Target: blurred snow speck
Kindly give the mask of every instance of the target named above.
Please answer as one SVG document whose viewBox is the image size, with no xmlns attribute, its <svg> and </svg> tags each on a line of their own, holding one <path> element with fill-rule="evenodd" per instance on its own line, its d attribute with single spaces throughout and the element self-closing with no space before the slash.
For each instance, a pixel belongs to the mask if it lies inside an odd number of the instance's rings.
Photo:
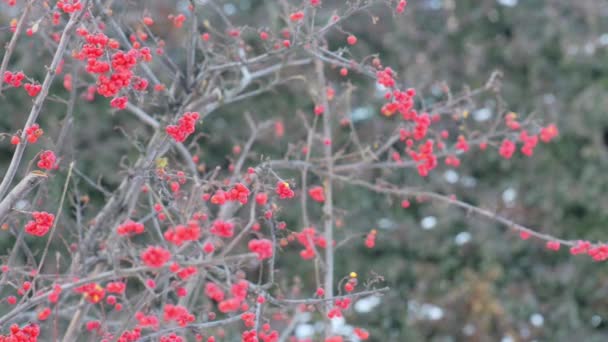
<svg viewBox="0 0 608 342">
<path fill-rule="evenodd" d="M 476 187 L 477 181 L 474 177 L 468 176 L 463 176 L 461 180 L 462 185 L 468 188 Z"/>
<path fill-rule="evenodd" d="M 497 0 L 499 4 L 508 7 L 513 7 L 517 5 L 518 4 L 518 0 Z"/>
<path fill-rule="evenodd" d="M 426 230 L 430 230 L 434 228 L 436 226 L 437 222 L 437 221 L 436 217 L 432 216 L 427 216 L 421 220 L 421 224 L 422 228 Z"/>
<path fill-rule="evenodd" d="M 491 110 L 488 108 L 482 108 L 473 112 L 473 116 L 474 120 L 479 122 L 486 121 L 491 118 L 492 114 Z"/>
<path fill-rule="evenodd" d="M 473 336 L 476 330 L 475 326 L 471 324 L 466 324 L 463 328 L 462 330 L 463 334 L 467 336 Z"/>
<path fill-rule="evenodd" d="M 391 220 L 387 218 L 383 218 L 378 220 L 378 226 L 380 229 L 391 230 L 395 229 L 396 227 L 395 223 Z"/>
<path fill-rule="evenodd" d="M 534 313 L 530 318 L 530 322 L 533 326 L 538 327 L 542 326 L 544 323 L 544 318 L 541 314 L 537 313 Z"/>
<path fill-rule="evenodd" d="M 368 107 L 359 107 L 355 109 L 354 109 L 350 115 L 352 122 L 355 123 L 361 121 L 363 121 L 369 119 L 373 116 L 373 112 L 372 108 Z"/>
<path fill-rule="evenodd" d="M 298 324 L 295 330 L 295 334 L 297 338 L 301 339 L 308 338 L 313 336 L 315 332 L 314 326 L 310 324 Z"/>
<path fill-rule="evenodd" d="M 599 327 L 603 320 L 601 316 L 597 315 L 593 315 L 591 319 L 591 325 L 596 328 Z"/>
<path fill-rule="evenodd" d="M 437 10 L 438 10 L 442 8 L 443 4 L 441 0 L 427 0 L 423 3 L 428 9 Z"/>
<path fill-rule="evenodd" d="M 366 297 L 362 298 L 355 303 L 354 308 L 356 312 L 361 313 L 368 313 L 370 312 L 381 303 L 381 300 L 379 296 L 368 296 L 370 297 Z"/>
<path fill-rule="evenodd" d="M 469 242 L 470 241 L 472 236 L 471 235 L 469 232 L 464 231 L 457 234 L 454 239 L 455 244 L 461 246 Z"/>
<path fill-rule="evenodd" d="M 235 14 L 237 10 L 237 9 L 235 5 L 231 3 L 226 3 L 228 4 L 224 4 L 223 9 L 226 15 L 231 16 Z"/>
<path fill-rule="evenodd" d="M 436 321 L 442 319 L 444 315 L 444 310 L 440 307 L 433 304 L 426 303 L 420 304 L 415 301 L 410 301 L 408 304 L 408 310 L 413 317 L 420 320 L 429 320 Z"/>
<path fill-rule="evenodd" d="M 390 91 L 390 89 L 378 83 L 376 83 L 376 89 L 375 96 L 378 98 L 383 98 L 388 91 Z"/>
<path fill-rule="evenodd" d="M 444 173 L 444 177 L 447 182 L 451 184 L 453 184 L 457 183 L 459 179 L 459 175 L 456 171 L 452 170 L 448 170 Z"/>
<path fill-rule="evenodd" d="M 544 95 L 543 96 L 543 100 L 545 104 L 550 105 L 555 103 L 556 102 L 556 98 L 554 94 L 548 93 Z"/>
<path fill-rule="evenodd" d="M 510 204 L 515 201 L 515 200 L 517 196 L 517 191 L 513 188 L 512 187 L 505 190 L 502 195 L 502 199 L 506 204 Z"/>
<path fill-rule="evenodd" d="M 19 210 L 23 210 L 28 206 L 29 202 L 26 200 L 19 200 L 15 205 L 15 209 Z"/>
</svg>

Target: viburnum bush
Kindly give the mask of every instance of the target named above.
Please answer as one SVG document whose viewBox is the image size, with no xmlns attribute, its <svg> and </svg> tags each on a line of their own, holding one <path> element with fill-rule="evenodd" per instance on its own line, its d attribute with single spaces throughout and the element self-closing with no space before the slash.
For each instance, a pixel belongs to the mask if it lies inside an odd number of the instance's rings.
<svg viewBox="0 0 608 342">
<path fill-rule="evenodd" d="M 413 203 L 442 202 L 484 218 L 496 220 L 526 239 L 542 240 L 550 253 L 568 247 L 571 254 L 585 254 L 597 261 L 608 259 L 608 245 L 564 240 L 522 226 L 485 208 L 475 206 L 427 185 L 437 170 L 460 167 L 461 162 L 494 153 L 507 160 L 518 154 L 532 158 L 558 135 L 558 128 L 537 118 L 525 118 L 506 110 L 496 121 L 482 125 L 470 120 L 466 107 L 476 95 L 500 92 L 500 73 L 493 74 L 484 86 L 430 105 L 378 55 L 356 49 L 362 40 L 346 29 L 348 21 L 408 20 L 407 1 L 278 1 L 272 4 L 281 13 L 279 24 L 260 26 L 230 21 L 216 1 L 180 1 L 169 14 L 147 8 L 146 1 L 137 2 L 127 15 L 123 2 L 90 0 L 4 0 L 2 7 L 16 13 L 0 67 L 0 91 L 6 97 L 21 92 L 32 98 L 27 113 L 22 130 L 1 133 L 13 151 L 11 162 L 2 168 L 0 191 L 0 225 L 17 239 L 12 249 L 2 256 L 0 341 L 34 341 L 55 335 L 55 340 L 144 341 L 232 341 L 237 334 L 244 341 L 298 341 L 293 331 L 306 313 L 321 325 L 311 340 L 331 342 L 372 339 L 365 327 L 336 331 L 330 322 L 354 316 L 353 306 L 361 297 L 380 296 L 392 288 L 379 276 L 335 267 L 343 244 L 359 244 L 373 250 L 383 233 L 373 228 L 354 232 L 343 226 L 341 211 L 357 211 L 357 201 L 339 202 L 336 194 L 348 186 L 395 198 L 404 211 Z M 66 153 L 67 135 L 80 129 L 75 114 L 93 116 L 95 121 L 111 120 L 111 116 L 130 117 L 137 123 L 138 134 L 125 133 L 133 145 L 124 163 L 113 168 L 123 179 L 117 187 L 109 189 L 78 169 L 78 159 Z M 349 108 L 355 89 L 351 78 L 370 85 L 381 95 L 362 99 L 377 106 L 373 138 L 356 123 Z M 285 93 L 307 99 L 308 105 L 268 114 L 255 112 L 258 96 L 268 93 L 278 97 Z M 32 45 L 45 46 L 44 70 L 22 70 L 13 62 L 18 52 Z M 40 123 L 50 100 L 65 105 L 62 130 L 50 137 Z M 208 139 L 220 140 L 230 151 L 227 164 L 207 167 L 204 157 Z M 236 126 L 204 131 L 230 104 L 246 104 Z M 311 265 L 306 285 L 290 271 L 292 261 Z M 92 201 L 81 193 L 82 183 L 103 200 Z M 414 175 L 407 184 L 394 180 L 395 173 Z M 54 184 L 62 189 L 56 198 L 43 190 Z M 26 151 L 37 154 L 27 161 Z M 247 138 L 238 134 L 248 128 Z M 100 102 L 105 111 L 96 112 Z"/>
</svg>

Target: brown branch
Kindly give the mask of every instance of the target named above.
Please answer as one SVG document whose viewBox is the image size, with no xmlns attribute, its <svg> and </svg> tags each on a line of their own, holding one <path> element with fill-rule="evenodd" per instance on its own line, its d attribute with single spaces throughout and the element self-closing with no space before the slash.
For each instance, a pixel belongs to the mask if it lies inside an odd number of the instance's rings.
<svg viewBox="0 0 608 342">
<path fill-rule="evenodd" d="M 16 174 L 22 159 L 27 144 L 26 133 L 26 129 L 34 124 L 42 108 L 43 103 L 47 97 L 51 85 L 55 77 L 58 66 L 64 55 L 65 51 L 72 36 L 72 32 L 85 10 L 72 14 L 62 33 L 60 41 L 52 60 L 51 65 L 47 68 L 47 72 L 42 85 L 41 90 L 35 100 L 24 128 L 21 133 L 21 141 L 18 145 L 14 153 L 8 169 L 0 185 L 0 199 L 4 198 Z M 83 7 L 86 8 L 88 0 L 83 1 Z"/>
<path fill-rule="evenodd" d="M 2 94 L 2 87 L 4 80 L 3 76 L 7 68 L 11 57 L 16 47 L 18 39 L 25 25 L 26 18 L 31 10 L 32 4 L 33 1 L 29 0 L 18 22 L 7 48 L 1 64 L 0 65 L 0 94 Z M 2 197 L 0 194 L 0 198 Z"/>
<path fill-rule="evenodd" d="M 315 68 L 317 80 L 317 89 L 319 89 L 319 95 L 324 111 L 322 114 L 323 118 L 323 138 L 329 140 L 329 144 L 324 143 L 323 152 L 328 173 L 324 181 L 325 202 L 323 206 L 324 224 L 324 235 L 327 242 L 327 246 L 325 250 L 325 268 L 324 289 L 327 297 L 332 299 L 334 291 L 334 265 L 333 226 L 334 222 L 333 203 L 333 171 L 332 142 L 332 119 L 326 89 L 326 81 L 323 62 L 320 58 L 315 58 Z M 326 325 L 325 334 L 328 338 L 331 331 L 331 325 L 329 320 Z M 315 40 L 313 50 L 319 51 L 318 40 Z M 302 194 L 302 196 L 307 196 L 307 194 Z"/>
<path fill-rule="evenodd" d="M 31 172 L 20 181 L 8 194 L 0 203 L 0 224 L 7 218 L 9 213 L 16 203 L 40 183 L 48 178 L 48 175 L 45 173 L 35 171 Z"/>
</svg>

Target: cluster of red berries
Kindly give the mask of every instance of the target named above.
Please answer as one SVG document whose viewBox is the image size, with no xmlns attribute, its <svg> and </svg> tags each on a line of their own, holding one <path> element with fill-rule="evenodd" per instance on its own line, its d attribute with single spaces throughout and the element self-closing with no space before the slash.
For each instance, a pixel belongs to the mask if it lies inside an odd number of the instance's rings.
<svg viewBox="0 0 608 342">
<path fill-rule="evenodd" d="M 162 204 L 158 203 L 156 203 L 153 207 L 154 211 L 157 213 L 157 217 L 161 222 L 165 220 L 166 219 L 166 215 L 164 212 Z"/>
<path fill-rule="evenodd" d="M 501 144 L 499 148 L 499 153 L 502 157 L 506 159 L 510 159 L 514 153 L 516 149 L 516 144 L 512 141 L 508 139 L 504 139 Z"/>
<path fill-rule="evenodd" d="M 132 330 L 123 332 L 117 340 L 117 342 L 132 342 L 139 341 L 141 337 L 141 329 L 137 327 Z M 110 335 L 110 338 L 104 339 L 100 341 L 102 342 L 109 342 L 113 340 L 113 339 Z"/>
<path fill-rule="evenodd" d="M 37 165 L 40 169 L 51 170 L 55 165 L 56 161 L 56 157 L 53 151 L 47 150 L 48 151 L 43 151 L 40 155 L 40 159 L 37 164 Z"/>
<path fill-rule="evenodd" d="M 52 14 L 52 25 L 55 26 L 59 25 L 61 21 L 61 13 L 58 11 L 53 11 Z"/>
<path fill-rule="evenodd" d="M 334 302 L 334 307 L 328 311 L 327 317 L 329 318 L 329 319 L 342 317 L 342 311 L 348 309 L 351 303 L 351 299 L 347 297 L 347 298 L 340 299 L 336 299 Z"/>
<path fill-rule="evenodd" d="M 349 35 L 347 38 L 347 43 L 350 45 L 355 45 L 357 42 L 357 37 L 353 35 Z"/>
<path fill-rule="evenodd" d="M 244 185 L 240 183 L 236 183 L 230 190 L 226 192 L 220 189 L 216 191 L 214 195 L 211 198 L 211 203 L 219 205 L 222 205 L 226 203 L 226 201 L 237 201 L 244 205 L 247 204 L 249 195 L 250 195 L 250 190 Z"/>
<path fill-rule="evenodd" d="M 74 290 L 75 292 L 83 294 L 85 299 L 91 303 L 95 304 L 99 302 L 104 299 L 106 293 L 104 288 L 100 285 L 96 283 L 90 283 L 79 287 Z"/>
<path fill-rule="evenodd" d="M 198 269 L 196 267 L 192 266 L 185 267 L 181 267 L 176 263 L 172 265 L 171 264 L 170 270 L 174 273 L 176 273 L 179 278 L 183 280 L 184 280 L 198 273 Z"/>
<path fill-rule="evenodd" d="M 289 183 L 288 183 L 284 181 L 279 181 L 277 184 L 275 192 L 281 199 L 289 199 L 294 197 L 295 196 L 295 192 L 291 189 Z"/>
<path fill-rule="evenodd" d="M 255 325 L 255 321 L 256 317 L 255 313 L 251 312 L 245 312 L 241 317 L 241 318 L 243 321 L 245 326 L 249 328 L 253 327 Z M 255 331 L 253 331 L 254 333 L 255 335 Z"/>
<path fill-rule="evenodd" d="M 28 94 L 29 96 L 34 97 L 40 92 L 42 88 L 40 84 L 28 83 L 27 82 L 24 86 L 24 88 Z"/>
<path fill-rule="evenodd" d="M 162 342 L 185 342 L 186 340 L 182 337 L 174 333 L 169 333 L 169 334 L 161 336 L 159 341 Z"/>
<path fill-rule="evenodd" d="M 394 73 L 392 69 L 390 67 L 386 67 L 385 69 L 377 71 L 376 74 L 377 82 L 383 86 L 387 88 L 393 88 L 395 85 Z"/>
<path fill-rule="evenodd" d="M 32 124 L 31 126 L 26 129 L 27 142 L 32 143 L 36 143 L 39 138 L 44 134 L 44 131 L 42 130 L 38 124 Z"/>
<path fill-rule="evenodd" d="M 186 17 L 184 14 L 180 14 L 176 16 L 175 16 L 171 14 L 169 16 L 168 14 L 168 19 L 172 21 L 174 26 L 177 28 L 181 28 L 186 19 Z"/>
<path fill-rule="evenodd" d="M 293 22 L 297 22 L 303 19 L 304 17 L 304 12 L 302 11 L 298 11 L 291 14 L 290 15 L 290 20 Z"/>
<path fill-rule="evenodd" d="M 546 248 L 550 250 L 557 251 L 560 249 L 561 245 L 559 241 L 547 241 L 546 246 Z"/>
<path fill-rule="evenodd" d="M 247 330 L 249 331 L 244 331 L 241 336 L 241 342 L 258 342 L 257 332 L 254 330 Z"/>
<path fill-rule="evenodd" d="M 305 249 L 300 252 L 301 259 L 308 260 L 314 258 L 315 254 L 314 247 L 315 245 L 322 248 L 327 248 L 327 242 L 325 237 L 319 234 L 314 227 L 304 228 L 301 232 L 295 234 L 298 241 Z"/>
<path fill-rule="evenodd" d="M 608 260 L 608 245 L 604 244 L 593 245 L 588 241 L 577 241 L 576 245 L 570 248 L 570 252 L 572 255 L 585 254 L 591 256 L 594 261 L 603 261 Z"/>
<path fill-rule="evenodd" d="M 407 1 L 405 0 L 400 0 L 397 5 L 396 9 L 396 13 L 400 14 L 403 13 L 407 5 Z"/>
<path fill-rule="evenodd" d="M 167 241 L 172 243 L 180 247 L 185 241 L 196 241 L 200 238 L 201 234 L 201 229 L 197 221 L 193 220 L 190 220 L 187 225 L 179 225 L 175 227 L 169 229 L 164 233 L 164 237 Z"/>
<path fill-rule="evenodd" d="M 344 285 L 344 290 L 348 293 L 350 293 L 354 291 L 357 284 L 357 279 L 355 278 L 350 278 Z"/>
<path fill-rule="evenodd" d="M 248 247 L 251 252 L 256 253 L 259 260 L 267 259 L 272 257 L 273 253 L 273 244 L 271 240 L 265 239 L 254 239 L 248 242 Z"/>
<path fill-rule="evenodd" d="M 53 286 L 53 290 L 49 293 L 48 298 L 49 302 L 52 303 L 56 303 L 59 299 L 59 297 L 62 291 L 62 287 L 60 285 L 56 284 Z"/>
<path fill-rule="evenodd" d="M 4 75 L 3 76 L 4 83 L 9 84 L 12 86 L 16 88 L 21 87 L 23 79 L 25 78 L 25 74 L 22 72 L 18 72 L 14 73 L 10 71 L 5 71 Z"/>
<path fill-rule="evenodd" d="M 129 220 L 124 223 L 118 226 L 117 229 L 117 233 L 122 236 L 129 235 L 133 235 L 140 234 L 144 232 L 144 225 L 141 223 L 136 222 Z"/>
<path fill-rule="evenodd" d="M 323 114 L 325 111 L 325 109 L 323 105 L 315 105 L 314 109 L 313 110 L 315 115 L 319 116 Z"/>
<path fill-rule="evenodd" d="M 0 342 L 36 342 L 40 333 L 40 329 L 38 325 L 34 323 L 31 323 L 21 328 L 16 324 L 11 325 L 9 331 L 9 335 L 0 335 Z"/>
<path fill-rule="evenodd" d="M 178 121 L 178 125 L 170 125 L 166 127 L 166 133 L 172 137 L 175 141 L 180 142 L 185 141 L 187 137 L 195 131 L 195 125 L 200 116 L 198 112 L 186 112 Z"/>
<path fill-rule="evenodd" d="M 375 247 L 376 239 L 377 235 L 377 231 L 374 229 L 372 229 L 367 235 L 365 239 L 365 245 L 366 247 L 371 249 L 371 248 Z"/>
<path fill-rule="evenodd" d="M 445 164 L 452 167 L 456 168 L 460 166 L 460 159 L 453 155 L 447 155 L 445 159 Z"/>
<path fill-rule="evenodd" d="M 185 307 L 177 305 L 167 304 L 164 308 L 164 312 L 163 319 L 166 321 L 175 321 L 179 326 L 184 327 L 189 323 L 194 322 L 195 318 Z"/>
<path fill-rule="evenodd" d="M 545 143 L 547 143 L 554 139 L 559 133 L 559 132 L 555 124 L 551 124 L 546 127 L 541 128 L 540 135 L 540 140 Z"/>
<path fill-rule="evenodd" d="M 242 333 L 241 340 L 243 342 L 256 342 L 260 341 L 265 342 L 276 342 L 279 340 L 279 336 L 278 331 L 274 330 L 269 333 L 265 331 L 256 332 L 255 330 L 250 330 Z M 267 326 L 266 323 L 263 328 Z M 268 325 L 268 331 L 270 328 Z"/>
<path fill-rule="evenodd" d="M 31 235 L 40 237 L 46 235 L 53 225 L 55 217 L 54 215 L 46 212 L 33 212 L 32 216 L 34 220 L 27 223 L 25 227 L 25 232 Z"/>
<path fill-rule="evenodd" d="M 229 238 L 233 236 L 234 234 L 234 224 L 230 222 L 218 219 L 214 221 L 210 229 L 210 232 L 215 235 L 224 238 Z"/>
<path fill-rule="evenodd" d="M 517 118 L 517 114 L 512 112 L 509 112 L 505 117 L 505 122 L 506 126 L 512 130 L 518 130 L 521 128 L 521 124 L 516 120 Z"/>
<path fill-rule="evenodd" d="M 20 296 L 22 296 L 26 294 L 31 288 L 32 290 L 32 283 L 29 281 L 25 281 L 21 284 L 23 285 L 18 289 L 17 294 Z"/>
<path fill-rule="evenodd" d="M 370 333 L 367 331 L 363 329 L 359 328 L 354 328 L 354 332 L 358 339 L 364 341 L 369 339 Z"/>
<path fill-rule="evenodd" d="M 134 90 L 142 92 L 146 90 L 149 84 L 148 80 L 147 79 L 136 76 L 134 76 L 133 79 L 133 88 Z"/>
<path fill-rule="evenodd" d="M 224 300 L 225 295 L 224 293 L 218 285 L 212 282 L 208 282 L 205 286 L 205 295 L 209 298 L 217 302 L 220 302 Z"/>
<path fill-rule="evenodd" d="M 465 137 L 461 135 L 459 136 L 458 137 L 455 146 L 456 149 L 463 152 L 467 152 L 469 149 L 469 145 Z"/>
<path fill-rule="evenodd" d="M 57 3 L 57 8 L 58 8 L 66 13 L 73 13 L 82 10 L 83 7 L 81 2 L 79 1 L 81 0 L 59 0 Z"/>
<path fill-rule="evenodd" d="M 440 120 L 439 116 L 426 113 L 418 114 L 414 109 L 414 98 L 416 94 L 415 90 L 410 88 L 404 91 L 395 88 L 396 84 L 393 70 L 387 67 L 376 72 L 376 79 L 379 84 L 392 90 L 384 95 L 387 102 L 380 111 L 388 117 L 399 111 L 403 119 L 414 123 L 414 127 L 410 131 L 404 128 L 400 129 L 400 140 L 406 142 L 406 152 L 416 164 L 418 172 L 423 178 L 438 165 L 435 148 L 442 150 L 446 147 L 442 141 L 436 142 L 432 139 L 428 139 L 416 148 L 414 148 L 415 141 L 421 140 L 427 137 L 431 124 Z M 520 131 L 518 139 L 524 143 L 521 150 L 524 155 L 531 156 L 539 140 L 538 135 L 531 135 L 524 131 Z M 517 143 L 505 137 L 499 148 L 499 154 L 504 158 L 509 159 L 515 153 Z M 541 141 L 547 142 L 554 138 L 558 133 L 555 125 L 550 125 L 541 129 L 540 136 Z M 506 125 L 513 130 L 521 130 L 521 125 L 517 122 L 515 113 L 509 113 L 506 117 Z M 470 149 L 468 142 L 464 136 L 459 136 L 454 146 L 457 151 L 466 152 Z M 454 154 L 447 154 L 445 162 L 448 166 L 456 167 L 460 166 L 460 160 Z M 399 152 L 394 152 L 392 158 L 398 163 L 402 161 Z M 450 134 L 446 131 L 442 131 L 440 136 L 446 140 Z M 376 68 L 381 68 L 379 60 L 373 62 Z M 407 5 L 404 1 L 399 4 L 401 10 Z M 487 143 L 479 143 L 482 150 L 486 148 Z"/>
<path fill-rule="evenodd" d="M 263 331 L 258 332 L 258 338 L 262 340 L 262 342 L 278 342 L 280 337 L 278 332 L 279 331 L 275 330 L 270 331 L 270 325 L 266 323 L 262 325 L 262 329 Z"/>
<path fill-rule="evenodd" d="M 14 73 L 10 71 L 6 71 L 3 76 L 4 83 L 11 85 L 13 87 L 18 88 L 22 86 L 29 96 L 34 97 L 38 95 L 42 88 L 41 84 L 33 83 L 27 83 L 23 85 L 22 83 L 25 78 L 25 74 L 22 72 L 18 72 Z"/>
<path fill-rule="evenodd" d="M 214 252 L 215 251 L 215 247 L 213 243 L 209 241 L 208 241 L 204 243 L 202 249 L 204 253 L 209 254 Z"/>
<path fill-rule="evenodd" d="M 309 189 L 308 193 L 311 198 L 315 201 L 321 203 L 325 201 L 325 197 L 324 190 L 322 186 L 314 186 Z"/>
<path fill-rule="evenodd" d="M 538 142 L 538 136 L 534 135 L 530 135 L 524 130 L 523 129 L 520 133 L 520 139 L 523 143 L 523 145 L 521 149 L 521 152 L 528 157 L 533 155 L 534 149 L 536 146 Z"/>
<path fill-rule="evenodd" d="M 608 260 L 608 244 L 601 243 L 597 244 L 593 244 L 589 241 L 583 240 L 578 240 L 574 246 L 570 247 L 569 252 L 572 255 L 581 255 L 585 254 L 591 257 L 596 262 L 604 261 Z M 548 250 L 555 251 L 559 251 L 561 247 L 561 243 L 556 240 L 551 240 L 546 242 L 545 246 Z M 526 231 L 520 231 L 520 238 L 527 241 L 531 236 L 530 232 Z"/>
<path fill-rule="evenodd" d="M 539 135 L 531 135 L 525 130 L 520 131 L 519 140 L 524 143 L 520 151 L 527 156 L 532 156 L 535 148 L 538 143 L 539 137 L 542 142 L 548 143 L 558 135 L 558 128 L 553 124 L 551 124 L 546 127 L 541 128 Z M 516 143 L 508 138 L 504 138 L 499 148 L 499 154 L 506 159 L 510 159 L 516 151 Z M 515 127 L 513 119 L 509 120 L 511 126 Z"/>
<path fill-rule="evenodd" d="M 434 153 L 434 144 L 433 140 L 426 140 L 425 144 L 420 145 L 418 151 L 407 149 L 410 156 L 417 164 L 417 169 L 420 176 L 424 177 L 428 175 L 430 171 L 434 169 L 438 164 L 436 155 Z"/>
<path fill-rule="evenodd" d="M 223 313 L 233 312 L 240 309 L 247 310 L 248 306 L 243 303 L 247 295 L 249 283 L 244 280 L 240 280 L 231 286 L 231 293 L 232 297 L 228 299 L 222 300 L 218 305 L 218 309 Z"/>
<path fill-rule="evenodd" d="M 78 28 L 77 33 L 84 38 L 86 42 L 80 50 L 74 53 L 74 58 L 81 60 L 86 60 L 86 71 L 97 78 L 96 91 L 101 95 L 107 97 L 115 97 L 110 103 L 112 107 L 120 109 L 125 109 L 128 102 L 127 96 L 116 97 L 120 91 L 132 85 L 133 89 L 137 91 L 144 91 L 148 84 L 147 80 L 134 76 L 133 71 L 138 62 L 149 62 L 152 58 L 150 49 L 146 47 L 140 48 L 139 43 L 133 45 L 132 49 L 126 52 L 121 50 L 115 52 L 111 52 L 120 48 L 120 44 L 116 40 L 108 38 L 104 33 L 91 34 L 84 28 Z M 111 54 L 109 61 L 103 59 L 107 54 Z M 71 88 L 71 77 L 69 83 L 65 89 Z"/>
<path fill-rule="evenodd" d="M 142 312 L 138 311 L 137 313 L 136 311 L 135 318 L 136 318 L 138 322 L 138 326 L 142 328 L 149 327 L 156 330 L 159 326 L 159 321 L 156 315 L 146 315 Z"/>
<path fill-rule="evenodd" d="M 110 106 L 114 108 L 121 109 L 121 110 L 126 108 L 128 103 L 128 98 L 125 96 L 121 96 L 123 97 L 117 97 L 111 100 L 110 102 Z"/>
<path fill-rule="evenodd" d="M 257 204 L 261 206 L 263 206 L 267 204 L 268 200 L 268 194 L 262 192 L 257 194 L 256 193 L 255 199 Z"/>
<path fill-rule="evenodd" d="M 90 332 L 93 331 L 98 331 L 101 327 L 101 322 L 98 320 L 94 320 L 90 321 L 87 321 L 85 324 L 86 329 Z"/>
<path fill-rule="evenodd" d="M 124 293 L 126 289 L 126 285 L 125 283 L 120 281 L 115 281 L 117 282 L 111 282 L 107 284 L 106 285 L 106 289 L 108 293 L 111 293 L 120 294 Z"/>
<path fill-rule="evenodd" d="M 144 250 L 141 254 L 141 258 L 144 264 L 149 267 L 159 268 L 164 266 L 172 257 L 171 252 L 161 247 L 155 246 L 150 246 Z"/>
</svg>

